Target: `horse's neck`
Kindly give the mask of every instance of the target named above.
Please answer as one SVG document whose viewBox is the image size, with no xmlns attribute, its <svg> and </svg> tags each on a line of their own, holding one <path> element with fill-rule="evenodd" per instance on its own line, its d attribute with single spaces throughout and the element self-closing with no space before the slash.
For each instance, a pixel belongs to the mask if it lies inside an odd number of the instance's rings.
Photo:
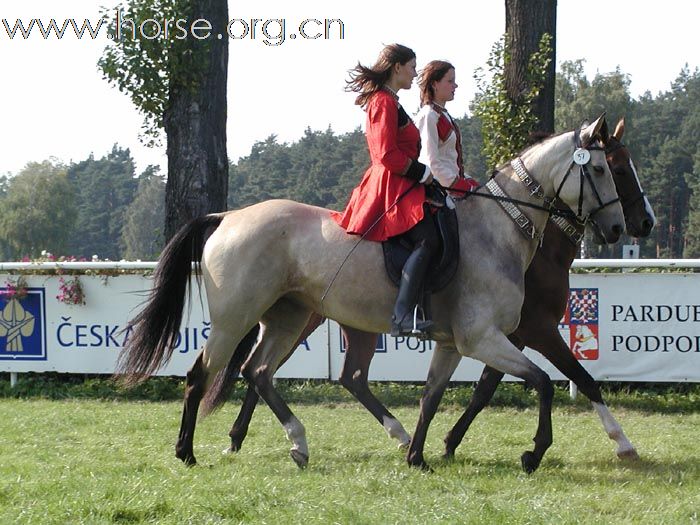
<svg viewBox="0 0 700 525">
<path fill-rule="evenodd" d="M 527 170 L 541 185 L 546 197 L 553 199 L 557 191 L 557 182 L 570 167 L 572 149 L 570 147 L 572 143 L 571 133 L 566 133 L 551 138 L 544 142 L 526 150 L 521 157 Z"/>
<path fill-rule="evenodd" d="M 567 134 L 550 139 L 545 146 L 531 148 L 523 153 L 522 159 L 528 173 L 541 185 L 546 197 L 553 198 L 556 191 L 555 184 L 559 174 L 563 174 L 566 169 L 570 152 L 564 142 L 571 140 Z M 520 259 L 525 267 L 530 263 L 539 245 L 537 240 L 526 238 L 497 202 L 491 201 L 482 203 L 479 219 L 489 216 L 490 227 L 500 232 L 499 239 L 501 249 L 510 252 L 513 257 Z M 509 164 L 496 177 L 496 181 L 509 198 L 544 208 L 546 203 L 540 198 L 533 196 L 531 192 L 520 179 L 513 168 Z M 549 214 L 545 209 L 539 209 L 520 205 L 520 209 L 533 223 L 538 233 L 544 232 Z M 553 242 L 550 249 L 560 246 L 559 242 Z M 568 249 L 566 252 L 567 256 L 572 250 Z M 504 232 L 509 232 L 507 238 Z"/>
<path fill-rule="evenodd" d="M 542 257 L 552 263 L 567 269 L 570 268 L 580 248 L 574 244 L 567 234 L 562 231 L 559 227 L 552 222 L 548 220 L 545 230 L 544 240 L 541 246 L 537 250 L 537 256 Z"/>
</svg>

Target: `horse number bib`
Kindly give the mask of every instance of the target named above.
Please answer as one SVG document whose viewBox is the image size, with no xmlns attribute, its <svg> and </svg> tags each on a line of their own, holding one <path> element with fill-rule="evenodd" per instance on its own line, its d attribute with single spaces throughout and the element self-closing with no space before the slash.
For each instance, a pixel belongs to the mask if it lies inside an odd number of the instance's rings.
<svg viewBox="0 0 700 525">
<path fill-rule="evenodd" d="M 573 161 L 578 165 L 584 165 L 588 163 L 590 159 L 590 153 L 587 149 L 581 148 L 577 148 L 573 154 Z"/>
</svg>

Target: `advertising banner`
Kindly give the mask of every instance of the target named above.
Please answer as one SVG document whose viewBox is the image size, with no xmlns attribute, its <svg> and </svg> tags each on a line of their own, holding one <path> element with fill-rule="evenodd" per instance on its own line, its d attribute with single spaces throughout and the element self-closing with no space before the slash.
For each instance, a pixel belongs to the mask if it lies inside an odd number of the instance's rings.
<svg viewBox="0 0 700 525">
<path fill-rule="evenodd" d="M 693 273 L 589 273 L 572 275 L 567 310 L 559 326 L 560 332 L 574 355 L 595 379 L 603 381 L 635 381 L 700 382 L 700 275 Z M 27 275 L 25 288 L 20 295 L 13 287 L 18 276 L 0 275 L 0 363 L 0 371 L 23 372 L 112 373 L 119 353 L 131 331 L 127 321 L 137 314 L 151 287 L 151 279 L 135 273 L 115 276 L 80 275 L 79 279 L 86 304 L 67 304 L 62 288 L 74 276 L 65 276 L 63 284 L 59 276 Z M 305 340 L 275 376 L 282 378 L 339 379 L 346 351 L 340 329 L 336 322 L 327 321 Z M 425 381 L 435 342 L 379 334 L 370 373 L 370 380 Z M 209 335 L 210 327 L 204 290 L 200 293 L 193 279 L 192 300 L 185 309 L 183 325 L 171 360 L 158 374 L 184 376 Z M 484 365 L 469 358 L 464 358 L 452 378 L 456 381 L 476 381 Z M 536 352 L 526 348 L 525 353 L 555 379 L 566 378 Z"/>
</svg>

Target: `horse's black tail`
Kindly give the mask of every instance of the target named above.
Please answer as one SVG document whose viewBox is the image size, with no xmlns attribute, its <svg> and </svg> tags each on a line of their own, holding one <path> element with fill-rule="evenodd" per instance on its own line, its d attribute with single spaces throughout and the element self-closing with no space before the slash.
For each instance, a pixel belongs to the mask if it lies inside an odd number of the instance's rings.
<svg viewBox="0 0 700 525">
<path fill-rule="evenodd" d="M 238 376 L 242 365 L 257 340 L 260 329 L 260 325 L 256 324 L 239 343 L 230 360 L 227 366 L 217 374 L 202 400 L 200 407 L 200 413 L 203 417 L 210 414 L 222 406 L 229 397 L 234 385 L 234 381 Z"/>
<path fill-rule="evenodd" d="M 210 214 L 193 220 L 178 231 L 165 247 L 159 259 L 154 276 L 153 287 L 145 307 L 129 324 L 133 331 L 128 337 L 117 362 L 116 373 L 122 375 L 125 384 L 135 384 L 141 382 L 169 361 L 176 342 L 181 322 L 193 261 L 196 269 L 198 279 L 204 244 L 209 232 L 218 227 L 226 214 Z"/>
</svg>

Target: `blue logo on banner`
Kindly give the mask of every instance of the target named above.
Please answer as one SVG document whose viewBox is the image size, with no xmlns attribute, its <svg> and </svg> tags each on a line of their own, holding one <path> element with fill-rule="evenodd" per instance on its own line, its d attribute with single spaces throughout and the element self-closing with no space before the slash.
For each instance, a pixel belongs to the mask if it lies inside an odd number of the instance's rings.
<svg viewBox="0 0 700 525">
<path fill-rule="evenodd" d="M 378 334 L 375 349 L 375 353 L 387 353 L 386 334 Z M 340 346 L 341 344 L 340 352 L 345 354 L 346 349 L 346 345 L 344 336 L 341 329 L 339 327 L 340 341 Z"/>
<path fill-rule="evenodd" d="M 46 360 L 45 299 L 43 288 L 26 288 L 27 294 L 22 297 L 8 295 L 8 288 L 0 288 L 0 360 Z"/>
</svg>

